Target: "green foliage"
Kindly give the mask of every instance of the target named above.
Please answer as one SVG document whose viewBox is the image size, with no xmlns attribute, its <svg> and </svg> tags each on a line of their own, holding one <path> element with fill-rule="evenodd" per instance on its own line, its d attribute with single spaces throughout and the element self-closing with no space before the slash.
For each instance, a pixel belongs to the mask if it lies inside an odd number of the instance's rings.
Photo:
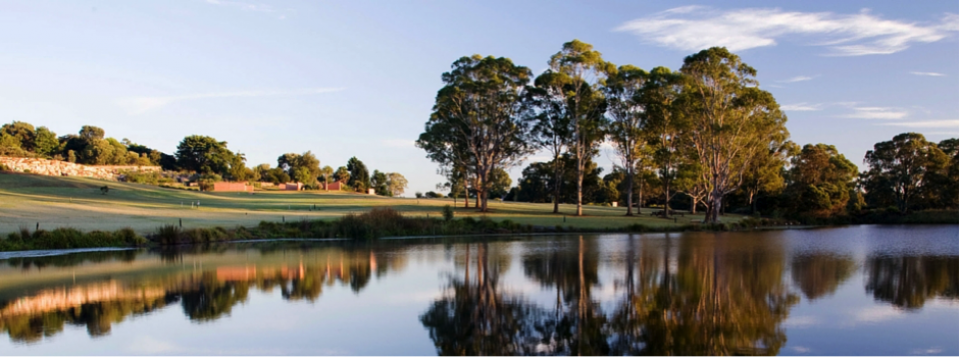
<svg viewBox="0 0 960 357">
<path fill-rule="evenodd" d="M 31 233 L 26 228 L 22 228 L 20 233 L 8 235 L 7 239 L 0 240 L 0 251 L 51 249 L 65 249 L 111 247 L 130 247 L 141 246 L 147 243 L 146 239 L 130 228 L 126 228 L 111 232 L 100 231 L 84 232 L 71 228 L 58 228 L 52 231 L 38 230 Z"/>
<path fill-rule="evenodd" d="M 449 205 L 445 205 L 442 209 L 442 215 L 445 221 L 451 221 L 454 217 L 454 211 L 453 207 Z"/>
<path fill-rule="evenodd" d="M 184 138 L 178 145 L 176 155 L 178 165 L 183 169 L 203 174 L 225 174 L 234 155 L 231 151 L 227 149 L 227 143 L 218 141 L 210 136 L 192 135 Z"/>
<path fill-rule="evenodd" d="M 809 216 L 822 218 L 834 215 L 844 215 L 853 185 L 853 180 L 857 174 L 857 167 L 838 152 L 834 146 L 822 144 L 812 145 L 808 144 L 804 146 L 800 153 L 792 159 L 791 166 L 788 176 L 788 183 L 784 193 L 786 200 L 791 203 L 789 209 L 796 216 Z"/>
<path fill-rule="evenodd" d="M 123 181 L 128 182 L 142 184 L 155 185 L 159 185 L 161 178 L 160 173 L 151 171 L 126 170 L 119 173 L 123 176 Z"/>
<path fill-rule="evenodd" d="M 509 58 L 475 55 L 460 58 L 451 65 L 451 70 L 442 75 L 444 86 L 438 91 L 432 114 L 426 124 L 425 132 L 417 139 L 417 146 L 425 150 L 429 158 L 450 172 L 467 171 L 473 176 L 474 184 L 480 198 L 480 210 L 486 211 L 488 191 L 491 185 L 488 177 L 492 171 L 519 160 L 524 156 L 533 152 L 528 124 L 523 114 L 526 108 L 523 104 L 523 89 L 533 75 L 527 67 L 514 65 Z"/>
<path fill-rule="evenodd" d="M 358 192 L 366 193 L 367 189 L 371 187 L 370 176 L 369 172 L 363 162 L 355 157 L 351 157 L 348 161 L 346 169 L 349 173 L 347 180 L 347 184 L 352 187 Z"/>
<path fill-rule="evenodd" d="M 318 182 L 318 178 L 322 175 L 322 171 L 320 167 L 320 161 L 309 151 L 302 154 L 289 153 L 282 155 L 278 158 L 278 167 L 286 171 L 290 177 L 296 182 L 303 183 L 310 186 L 317 186 Z"/>
<path fill-rule="evenodd" d="M 896 136 L 890 141 L 880 142 L 874 145 L 874 149 L 867 152 L 864 160 L 870 167 L 864 174 L 864 185 L 868 194 L 866 199 L 873 207 L 894 203 L 902 214 L 913 208 L 956 208 L 951 203 L 956 201 L 956 142 L 945 141 L 942 146 L 949 151 L 953 151 L 952 155 L 946 153 L 937 145 L 928 141 L 919 133 L 904 133 Z"/>
</svg>

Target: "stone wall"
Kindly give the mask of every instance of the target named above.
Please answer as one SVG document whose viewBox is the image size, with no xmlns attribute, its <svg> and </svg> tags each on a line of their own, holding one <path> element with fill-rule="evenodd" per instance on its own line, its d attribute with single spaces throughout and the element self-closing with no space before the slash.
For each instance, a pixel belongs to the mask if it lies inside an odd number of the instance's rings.
<svg viewBox="0 0 960 357">
<path fill-rule="evenodd" d="M 161 172 L 160 166 L 119 166 L 105 165 L 99 166 L 78 164 L 62 161 L 44 159 L 30 158 L 10 157 L 0 156 L 0 164 L 4 165 L 14 172 L 28 172 L 34 174 L 50 176 L 73 176 L 88 177 L 111 180 L 116 180 L 121 171 L 142 171 Z"/>
</svg>

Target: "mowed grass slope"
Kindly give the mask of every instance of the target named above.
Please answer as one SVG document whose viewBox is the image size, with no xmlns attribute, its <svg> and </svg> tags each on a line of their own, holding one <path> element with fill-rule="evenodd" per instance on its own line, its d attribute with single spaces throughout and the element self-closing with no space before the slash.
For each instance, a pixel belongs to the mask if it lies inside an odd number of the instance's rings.
<svg viewBox="0 0 960 357">
<path fill-rule="evenodd" d="M 253 226 L 262 221 L 333 219 L 350 213 L 367 211 L 374 207 L 390 207 L 407 215 L 440 217 L 443 205 L 453 205 L 453 199 L 391 198 L 343 192 L 305 191 L 298 192 L 258 191 L 253 194 L 230 192 L 201 192 L 164 188 L 153 186 L 74 177 L 54 177 L 24 174 L 0 173 L 0 234 L 18 231 L 22 228 L 33 230 L 38 222 L 41 229 L 51 230 L 60 227 L 73 227 L 84 231 L 111 230 L 129 227 L 141 233 L 151 233 L 163 224 L 178 224 L 181 219 L 185 228 Z M 489 201 L 491 212 L 483 214 L 472 208 L 462 209 L 463 200 L 458 200 L 456 217 L 487 217 L 496 221 L 508 219 L 518 223 L 552 227 L 557 225 L 581 228 L 617 228 L 635 224 L 657 227 L 683 225 L 702 219 L 703 215 L 678 217 L 677 221 L 649 216 L 653 209 L 644 208 L 642 216 L 626 217 L 624 208 L 584 206 L 585 217 L 573 217 L 576 205 L 561 205 L 562 215 L 552 214 L 552 204 L 542 204 Z M 727 215 L 725 221 L 739 220 L 741 216 Z M 110 191 L 104 195 L 99 188 L 106 184 Z M 199 201 L 199 208 L 191 207 Z"/>
</svg>

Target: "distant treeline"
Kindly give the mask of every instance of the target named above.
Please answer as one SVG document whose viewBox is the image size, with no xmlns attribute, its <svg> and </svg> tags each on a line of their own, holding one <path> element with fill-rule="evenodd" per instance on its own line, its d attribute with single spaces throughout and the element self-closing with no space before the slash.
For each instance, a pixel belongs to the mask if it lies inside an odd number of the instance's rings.
<svg viewBox="0 0 960 357">
<path fill-rule="evenodd" d="M 725 48 L 710 48 L 686 57 L 679 72 L 660 66 L 647 71 L 631 65 L 617 66 L 604 60 L 592 46 L 574 39 L 546 61 L 549 67 L 535 78 L 529 68 L 516 65 L 508 58 L 477 55 L 459 58 L 441 78 L 445 85 L 438 91 L 432 113 L 416 144 L 438 163 L 447 181 L 439 186 L 453 197 L 476 197 L 478 209 L 486 211 L 489 196 L 519 201 L 553 203 L 556 214 L 559 203 L 577 204 L 577 214 L 581 214 L 583 204 L 621 204 L 630 216 L 635 206 L 658 205 L 667 217 L 673 208 L 706 212 L 706 222 L 718 222 L 718 216 L 727 212 L 747 213 L 815 222 L 850 221 L 862 217 L 876 217 L 877 211 L 904 215 L 913 210 L 958 210 L 957 138 L 931 143 L 918 133 L 905 133 L 875 145 L 863 158 L 869 168 L 862 172 L 830 144 L 798 145 L 789 140 L 786 117 L 772 94 L 759 88 L 755 70 Z M 550 153 L 552 160 L 527 165 L 516 187 L 503 192 L 501 172 L 540 151 Z M 617 163 L 607 175 L 592 161 L 606 142 L 617 155 Z"/>
<path fill-rule="evenodd" d="M 44 126 L 36 127 L 30 123 L 15 121 L 0 127 L 0 156 L 37 157 L 89 165 L 126 165 L 159 166 L 166 171 L 194 173 L 193 179 L 205 187 L 222 180 L 282 183 L 299 182 L 309 189 L 321 189 L 334 182 L 340 182 L 344 188 L 365 193 L 372 188 L 378 195 L 393 196 L 402 195 L 407 186 L 407 180 L 398 173 L 389 173 L 376 170 L 371 174 L 363 163 L 355 157 L 336 170 L 328 166 L 320 167 L 320 161 L 309 151 L 301 154 L 287 153 L 278 157 L 276 167 L 266 163 L 247 168 L 245 154 L 228 150 L 227 143 L 208 136 L 196 135 L 187 136 L 180 142 L 174 156 L 135 143 L 125 138 L 119 141 L 114 138 L 106 137 L 104 129 L 88 125 L 82 126 L 78 133 L 59 136 Z M 129 173 L 132 182 L 157 184 L 160 179 L 160 173 Z"/>
</svg>

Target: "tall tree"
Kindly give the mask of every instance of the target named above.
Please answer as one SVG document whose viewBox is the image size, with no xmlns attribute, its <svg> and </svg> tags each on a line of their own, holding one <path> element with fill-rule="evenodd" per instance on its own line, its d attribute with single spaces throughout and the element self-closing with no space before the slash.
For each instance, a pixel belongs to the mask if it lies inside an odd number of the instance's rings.
<svg viewBox="0 0 960 357">
<path fill-rule="evenodd" d="M 473 173 L 480 211 L 487 211 L 487 195 L 490 187 L 489 174 L 493 169 L 512 166 L 531 151 L 528 138 L 530 130 L 522 115 L 523 110 L 522 91 L 532 75 L 527 67 L 514 65 L 512 61 L 506 58 L 485 57 L 475 55 L 470 57 L 462 57 L 452 64 L 451 71 L 442 75 L 445 86 L 438 91 L 434 112 L 427 124 L 425 135 L 421 135 L 418 145 L 428 151 L 428 156 L 442 164 L 459 164 L 470 168 Z M 430 153 L 436 149 L 443 153 Z"/>
<path fill-rule="evenodd" d="M 387 196 L 390 194 L 388 188 L 388 178 L 386 173 L 376 170 L 375 169 L 371 178 L 371 186 L 375 191 L 376 195 Z"/>
<path fill-rule="evenodd" d="M 350 173 L 346 166 L 342 166 L 340 167 L 338 167 L 338 168 L 334 174 L 336 181 L 342 183 L 340 184 L 345 184 L 349 181 L 350 177 Z"/>
<path fill-rule="evenodd" d="M 960 195 L 958 195 L 958 188 L 960 188 L 960 184 L 958 184 L 958 173 L 960 173 L 960 169 L 958 169 L 958 148 L 960 148 L 960 143 L 957 138 L 953 138 L 943 140 L 938 144 L 938 148 L 946 155 L 949 161 L 946 168 L 945 181 L 942 186 L 941 196 L 942 198 L 941 203 L 944 208 L 958 209 L 958 199 L 960 199 Z"/>
<path fill-rule="evenodd" d="M 780 112 L 776 102 L 771 94 L 756 88 L 756 70 L 740 61 L 739 57 L 723 48 L 714 47 L 686 57 L 681 71 L 688 79 L 686 88 L 691 99 L 689 103 L 691 123 L 690 143 L 694 149 L 701 168 L 701 184 L 706 185 L 708 208 L 705 222 L 718 223 L 723 196 L 736 190 L 742 184 L 743 174 L 752 159 L 761 153 L 777 135 L 786 131 L 784 127 L 786 117 Z"/>
<path fill-rule="evenodd" d="M 873 181 L 872 187 L 874 191 L 884 191 L 891 192 L 895 200 L 897 207 L 901 213 L 906 213 L 922 192 L 922 188 L 932 177 L 936 175 L 939 168 L 945 167 L 948 160 L 945 154 L 933 143 L 927 141 L 922 134 L 914 133 L 904 133 L 896 136 L 890 141 L 880 142 L 874 145 L 874 149 L 867 152 L 864 161 L 869 167 L 868 174 L 869 180 Z M 883 192 L 867 192 L 875 195 Z"/>
<path fill-rule="evenodd" d="M 225 173 L 229 165 L 229 161 L 234 154 L 227 149 L 227 143 L 208 136 L 192 135 L 184 138 L 178 145 L 176 155 L 178 164 L 184 169 L 201 173 L 213 173 L 220 174 Z M 82 130 L 81 137 L 85 137 Z"/>
<path fill-rule="evenodd" d="M 632 216 L 634 184 L 637 168 L 647 146 L 646 129 L 647 118 L 645 104 L 641 97 L 648 75 L 645 70 L 629 65 L 619 67 L 614 73 L 608 73 L 606 82 L 602 88 L 607 101 L 607 114 L 610 118 L 606 123 L 606 132 L 614 147 L 625 173 L 626 189 L 627 193 L 626 202 L 626 216 Z"/>
<path fill-rule="evenodd" d="M 496 198 L 503 199 L 504 197 L 509 191 L 512 184 L 512 180 L 507 172 L 501 168 L 496 168 L 489 175 L 490 186 L 489 191 L 492 196 Z"/>
<path fill-rule="evenodd" d="M 577 216 L 582 215 L 583 193 L 583 177 L 586 166 L 596 154 L 599 145 L 603 139 L 603 124 L 605 108 L 605 102 L 601 87 L 606 74 L 616 72 L 615 66 L 603 60 L 600 52 L 593 50 L 592 45 L 576 40 L 564 44 L 561 50 L 550 58 L 548 70 L 538 77 L 536 85 L 542 89 L 543 97 L 541 111 L 558 111 L 542 117 L 559 116 L 567 117 L 562 122 L 569 125 L 563 132 L 568 134 L 567 149 L 575 157 L 577 193 Z"/>
<path fill-rule="evenodd" d="M 797 145 L 790 141 L 776 142 L 780 140 L 775 140 L 765 153 L 761 152 L 755 159 L 750 161 L 744 173 L 743 184 L 742 190 L 747 194 L 747 201 L 751 208 L 752 214 L 757 212 L 757 200 L 760 193 L 765 192 L 771 194 L 778 194 L 785 186 L 785 181 L 783 175 L 786 166 L 789 162 L 790 158 L 799 152 Z"/>
<path fill-rule="evenodd" d="M 788 182 L 784 195 L 791 204 L 790 210 L 797 215 L 803 216 L 826 217 L 843 213 L 849 199 L 853 181 L 857 174 L 857 167 L 838 152 L 834 146 L 822 144 L 813 145 L 807 144 L 791 161 L 791 166 L 788 176 Z"/>
<path fill-rule="evenodd" d="M 644 104 L 647 121 L 645 129 L 653 153 L 652 160 L 660 180 L 664 203 L 664 217 L 670 217 L 670 203 L 676 191 L 673 183 L 678 177 L 678 171 L 685 160 L 682 154 L 683 142 L 683 134 L 686 130 L 680 94 L 683 83 L 683 78 L 681 74 L 664 67 L 657 67 L 650 71 L 641 94 L 641 100 Z"/>
<path fill-rule="evenodd" d="M 371 187 L 369 172 L 363 162 L 353 156 L 348 162 L 346 167 L 349 172 L 348 185 L 354 188 L 356 192 L 366 193 L 367 189 Z"/>
<path fill-rule="evenodd" d="M 387 174 L 387 189 L 390 194 L 390 196 L 395 197 L 401 196 L 404 192 L 408 185 L 406 178 L 402 175 L 396 172 L 392 172 Z"/>
<path fill-rule="evenodd" d="M 33 150 L 39 155 L 47 157 L 52 157 L 58 154 L 60 144 L 55 133 L 49 130 L 47 127 L 42 126 L 36 128 L 34 139 L 34 145 Z"/>
<path fill-rule="evenodd" d="M 328 186 L 328 185 L 334 181 L 334 171 L 332 167 L 328 165 L 321 168 L 321 176 L 323 180 L 324 188 L 326 191 Z"/>
</svg>

